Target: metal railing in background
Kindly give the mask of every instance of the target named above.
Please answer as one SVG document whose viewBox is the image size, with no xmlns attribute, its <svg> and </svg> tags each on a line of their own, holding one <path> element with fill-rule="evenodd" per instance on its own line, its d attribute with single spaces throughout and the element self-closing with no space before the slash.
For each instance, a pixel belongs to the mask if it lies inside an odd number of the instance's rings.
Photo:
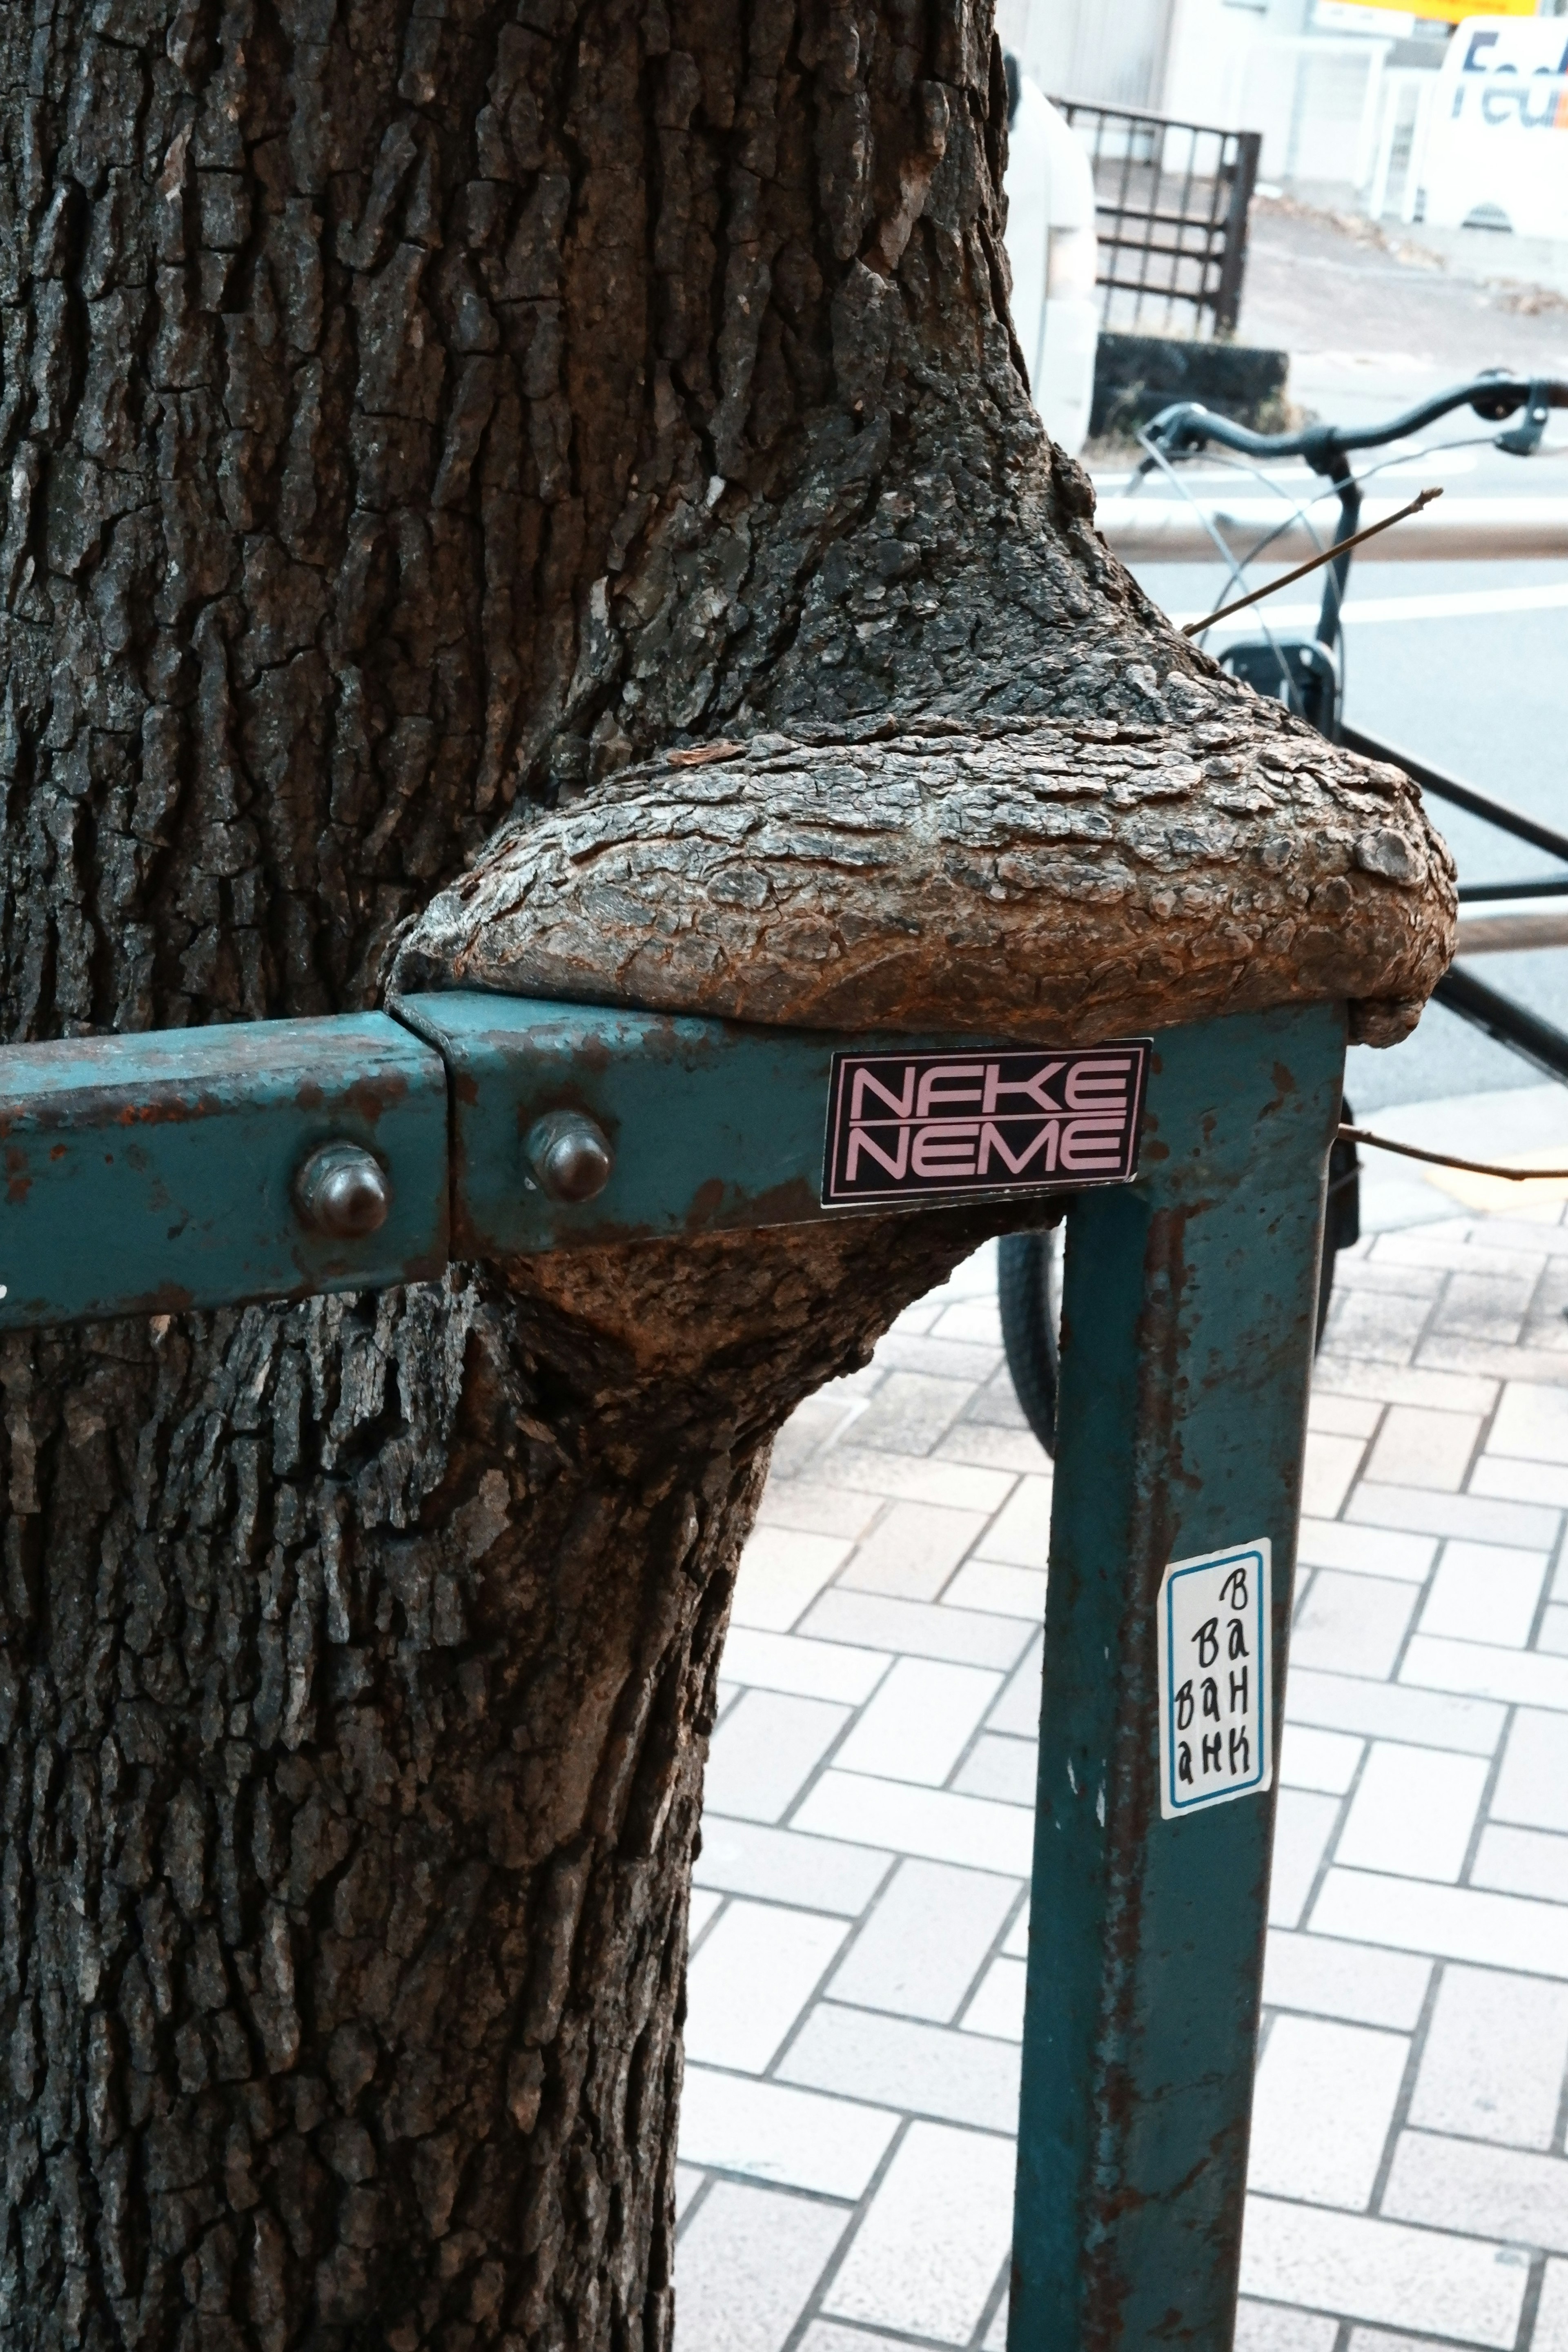
<svg viewBox="0 0 1568 2352">
<path fill-rule="evenodd" d="M 1251 131 L 1233 131 L 1068 99 L 1052 100 L 1089 151 L 1095 179 L 1103 328 L 1119 331 L 1164 331 L 1191 322 L 1191 332 L 1229 336 L 1237 323 L 1245 268 L 1249 209 L 1258 177 L 1261 135 Z"/>
</svg>

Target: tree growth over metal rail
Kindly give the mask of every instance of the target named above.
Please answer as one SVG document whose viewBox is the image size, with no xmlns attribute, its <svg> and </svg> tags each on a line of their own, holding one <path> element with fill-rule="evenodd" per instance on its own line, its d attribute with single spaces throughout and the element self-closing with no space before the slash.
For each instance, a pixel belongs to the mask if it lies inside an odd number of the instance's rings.
<svg viewBox="0 0 1568 2352">
<path fill-rule="evenodd" d="M 1095 535 L 1088 479 L 1042 439 L 1005 313 L 1003 66 L 982 0 L 535 1 L 410 13 L 387 0 L 98 1 L 0 14 L 4 866 L 0 1009 L 8 1043 L 368 1012 L 385 975 L 795 1023 L 845 1004 L 850 1026 L 1032 1040 L 1046 1010 L 1068 1045 L 1247 1003 L 1263 1025 L 1237 1103 L 1263 1099 L 1271 1005 L 1352 1001 L 1359 1034 L 1401 1034 L 1448 952 L 1449 869 L 1404 777 L 1310 739 L 1175 638 Z M 782 1419 L 1006 1215 L 992 1207 L 546 1253 L 362 1294 L 12 1335 L 0 1347 L 5 1812 L 0 2322 L 8 2348 L 668 2347 L 685 1906 L 732 1571 Z M 1081 2174 L 1085 2326 L 1102 2342 L 1131 2258 L 1093 2168 Z M 1232 2287 L 1242 2130 L 1205 2177 L 1200 2327 Z M 1315 1015 L 1313 1053 L 1331 1063 L 1339 1013 Z"/>
</svg>

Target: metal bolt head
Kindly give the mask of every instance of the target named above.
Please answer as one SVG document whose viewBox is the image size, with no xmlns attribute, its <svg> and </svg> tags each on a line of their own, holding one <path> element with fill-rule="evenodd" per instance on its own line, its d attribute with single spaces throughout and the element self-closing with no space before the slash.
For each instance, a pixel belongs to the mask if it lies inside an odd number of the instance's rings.
<svg viewBox="0 0 1568 2352">
<path fill-rule="evenodd" d="M 607 1138 L 593 1118 L 576 1110 L 562 1110 L 547 1115 L 533 1125 L 525 1139 L 524 1155 L 536 1182 L 548 1198 L 564 1203 L 582 1203 L 595 1198 L 606 1185 L 614 1166 L 614 1154 Z"/>
<path fill-rule="evenodd" d="M 339 1241 L 361 1240 L 375 1233 L 385 1223 L 392 1203 L 392 1187 L 386 1172 L 374 1153 L 359 1144 L 334 1141 L 318 1149 L 302 1165 L 294 1182 L 295 1202 L 302 1222 L 320 1234 Z"/>
</svg>

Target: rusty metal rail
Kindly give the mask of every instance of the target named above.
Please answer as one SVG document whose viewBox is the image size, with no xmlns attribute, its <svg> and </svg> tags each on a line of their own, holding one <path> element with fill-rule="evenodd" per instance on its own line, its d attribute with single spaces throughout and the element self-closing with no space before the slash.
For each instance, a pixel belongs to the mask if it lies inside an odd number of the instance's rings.
<svg viewBox="0 0 1568 2352">
<path fill-rule="evenodd" d="M 1019 2139 L 1012 2318 L 1013 2352 L 1090 2352 L 1113 2313 L 1120 2345 L 1228 2345 L 1234 2326 L 1286 1649 L 1329 1149 L 1340 1117 L 1345 1019 L 1337 1005 L 1237 1017 L 1093 1049 L 821 1035 L 455 992 L 406 999 L 387 1013 L 27 1046 L 0 1052 L 4 1328 L 426 1280 L 455 1255 L 503 1261 L 535 1251 L 985 1198 L 1037 1223 L 1043 1197 L 1068 1195 L 1066 1303 Z"/>
</svg>

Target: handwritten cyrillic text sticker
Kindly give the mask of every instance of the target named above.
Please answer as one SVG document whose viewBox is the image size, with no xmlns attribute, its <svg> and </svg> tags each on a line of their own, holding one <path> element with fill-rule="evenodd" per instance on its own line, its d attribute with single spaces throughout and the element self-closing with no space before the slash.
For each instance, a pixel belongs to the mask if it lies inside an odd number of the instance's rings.
<svg viewBox="0 0 1568 2352">
<path fill-rule="evenodd" d="M 1273 1771 L 1270 1661 L 1271 1549 L 1267 1538 L 1169 1565 L 1162 1583 L 1157 1616 L 1162 1817 L 1169 1819 L 1269 1788 Z"/>
<path fill-rule="evenodd" d="M 1131 1181 L 1136 1169 L 1139 1131 L 1151 1043 L 1134 1039 L 1087 1049 L 995 1047 L 936 1053 L 837 1053 L 832 1068 L 822 1202 L 828 1206 L 876 1202 L 916 1205 L 945 1198 L 1030 1194 Z"/>
</svg>

